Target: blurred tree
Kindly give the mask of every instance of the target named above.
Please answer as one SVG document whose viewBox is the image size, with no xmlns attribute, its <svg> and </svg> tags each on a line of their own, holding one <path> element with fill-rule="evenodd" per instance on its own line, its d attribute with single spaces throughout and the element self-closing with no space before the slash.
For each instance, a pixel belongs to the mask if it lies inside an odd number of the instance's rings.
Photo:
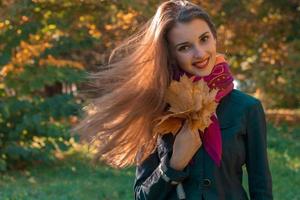
<svg viewBox="0 0 300 200">
<path fill-rule="evenodd" d="M 27 161 L 41 160 L 47 157 L 52 158 L 51 152 L 56 149 L 66 149 L 71 144 L 68 129 L 72 123 L 76 123 L 76 116 L 80 114 L 80 106 L 82 99 L 76 97 L 77 91 L 76 86 L 85 91 L 85 86 L 80 82 L 84 80 L 87 71 L 101 70 L 101 65 L 106 63 L 110 51 L 153 15 L 158 5 L 164 1 L 154 0 L 149 1 L 137 0 L 84 0 L 25 0 L 21 1 L 11 0 L 1 0 L 0 5 L 0 168 L 4 169 L 16 163 L 21 165 Z M 242 89 L 248 92 L 263 94 L 262 98 L 269 107 L 299 107 L 300 97 L 300 80 L 297 76 L 300 70 L 299 62 L 300 58 L 300 20 L 300 3 L 296 0 L 226 0 L 222 1 L 210 0 L 192 0 L 196 3 L 204 7 L 211 15 L 216 23 L 218 30 L 218 46 L 220 51 L 227 54 L 233 71 L 240 82 Z"/>
<path fill-rule="evenodd" d="M 300 41 L 300 19 L 300 2 L 296 0 L 289 0 L 285 1 L 279 0 L 230 0 L 218 1 L 193 1 L 206 8 L 211 14 L 215 20 L 218 28 L 218 35 L 219 49 L 228 55 L 234 73 L 241 84 L 241 88 L 245 91 L 259 95 L 268 107 L 300 108 L 300 80 L 298 77 L 300 74 L 300 66 L 299 62 L 300 56 Z"/>
<path fill-rule="evenodd" d="M 107 50 L 117 44 L 117 38 L 123 38 L 136 22 L 135 18 L 138 14 L 127 2 L 121 3 L 117 1 L 74 1 L 68 0 L 58 1 L 28 0 L 20 1 L 9 0 L 1 1 L 0 36 L 0 92 L 1 96 L 0 103 L 0 171 L 13 166 L 22 166 L 27 163 L 53 158 L 52 150 L 65 149 L 71 145 L 68 129 L 72 123 L 77 122 L 74 116 L 78 115 L 81 101 L 76 100 L 76 85 L 80 85 L 85 75 L 85 69 L 92 70 L 97 70 L 97 65 L 103 64 L 107 56 Z"/>
</svg>

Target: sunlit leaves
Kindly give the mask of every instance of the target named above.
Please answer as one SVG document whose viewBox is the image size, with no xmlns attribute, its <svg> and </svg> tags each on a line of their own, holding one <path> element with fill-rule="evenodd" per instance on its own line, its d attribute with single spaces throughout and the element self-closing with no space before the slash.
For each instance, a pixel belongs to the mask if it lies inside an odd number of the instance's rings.
<svg viewBox="0 0 300 200">
<path fill-rule="evenodd" d="M 64 84 L 72 84 L 79 83 L 84 77 L 86 68 L 98 70 L 98 66 L 106 63 L 109 52 L 143 23 L 153 15 L 160 1 L 156 0 L 151 1 L 133 0 L 116 1 L 96 0 L 26 0 L 22 1 L 10 0 L 0 2 L 0 91 L 1 103 L 5 102 L 6 107 L 1 110 L 0 122 L 3 129 L 0 133 L 0 150 L 5 141 L 1 134 L 13 133 L 18 136 L 31 137 L 41 133 L 28 128 L 30 123 L 36 124 L 28 119 L 26 125 L 20 125 L 19 131 L 10 131 L 22 121 L 22 117 L 29 113 L 33 120 L 37 118 L 38 113 L 49 112 L 49 119 L 62 115 L 65 121 L 76 121 L 76 117 L 59 113 L 52 112 L 47 109 L 64 110 L 64 104 L 58 103 L 66 100 L 57 98 L 50 107 L 42 107 L 46 110 L 37 110 L 33 108 L 33 100 L 37 97 L 47 102 L 51 96 L 55 96 L 62 92 L 60 87 Z M 299 82 L 300 67 L 299 62 L 300 44 L 299 40 L 300 30 L 299 11 L 300 5 L 298 1 L 264 0 L 251 0 L 247 1 L 233 0 L 216 1 L 202 0 L 194 0 L 193 2 L 203 6 L 211 15 L 218 29 L 218 51 L 227 55 L 232 70 L 244 90 L 264 94 L 263 100 L 270 106 L 298 107 L 300 100 Z M 52 127 L 47 129 L 58 135 L 63 128 L 56 128 L 60 122 L 48 120 Z M 15 116 L 15 121 L 8 119 L 10 109 L 19 114 Z M 0 151 L 0 164 L 5 159 Z M 41 124 L 49 123 L 45 120 L 40 120 Z M 24 98 L 29 102 L 23 103 Z M 54 88 L 55 92 L 48 92 Z M 15 101 L 20 101 L 18 105 Z"/>
<path fill-rule="evenodd" d="M 212 16 L 218 28 L 218 41 L 219 51 L 228 55 L 232 70 L 239 81 L 243 90 L 253 93 L 259 91 L 265 94 L 262 100 L 270 107 L 282 106 L 285 107 L 300 107 L 300 92 L 299 88 L 300 79 L 295 80 L 294 75 L 299 74 L 300 62 L 291 62 L 291 57 L 299 57 L 300 53 L 299 47 L 295 49 L 295 41 L 298 40 L 300 33 L 300 21 L 295 19 L 300 19 L 300 14 L 299 9 L 300 5 L 299 1 L 263 0 L 238 1 L 232 0 L 218 1 L 218 3 L 209 1 L 199 1 L 195 0 L 194 2 L 204 7 Z"/>
<path fill-rule="evenodd" d="M 179 130 L 184 120 L 187 120 L 190 129 L 194 131 L 199 130 L 203 132 L 211 123 L 211 116 L 215 113 L 217 106 L 215 99 L 217 93 L 217 89 L 210 90 L 204 80 L 201 80 L 194 82 L 185 75 L 180 78 L 180 81 L 172 81 L 170 86 L 167 91 L 166 96 L 166 101 L 170 106 L 167 113 L 157 119 L 156 120 L 155 128 L 154 132 L 160 134 L 164 134 L 171 133 L 175 135 Z"/>
</svg>

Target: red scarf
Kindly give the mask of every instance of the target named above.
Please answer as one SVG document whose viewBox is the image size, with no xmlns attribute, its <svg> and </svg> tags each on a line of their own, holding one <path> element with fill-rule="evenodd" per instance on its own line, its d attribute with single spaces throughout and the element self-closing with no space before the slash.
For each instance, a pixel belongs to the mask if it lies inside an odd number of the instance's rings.
<svg viewBox="0 0 300 200">
<path fill-rule="evenodd" d="M 227 62 L 222 55 L 217 55 L 215 65 L 212 70 L 212 71 L 209 75 L 201 77 L 202 76 L 193 76 L 193 75 L 183 71 L 179 72 L 179 76 L 185 74 L 189 77 L 193 77 L 193 81 L 197 81 L 203 79 L 207 84 L 210 89 L 214 89 L 215 88 L 219 90 L 216 96 L 215 100 L 218 104 L 223 97 L 224 97 L 232 91 L 234 87 L 233 80 L 234 80 L 229 68 L 229 66 Z M 222 154 L 222 139 L 220 127 L 216 114 L 211 117 L 212 122 L 209 127 L 204 130 L 204 134 L 200 134 L 204 148 L 219 168 L 221 164 Z M 179 80 L 179 77 L 175 78 Z"/>
</svg>

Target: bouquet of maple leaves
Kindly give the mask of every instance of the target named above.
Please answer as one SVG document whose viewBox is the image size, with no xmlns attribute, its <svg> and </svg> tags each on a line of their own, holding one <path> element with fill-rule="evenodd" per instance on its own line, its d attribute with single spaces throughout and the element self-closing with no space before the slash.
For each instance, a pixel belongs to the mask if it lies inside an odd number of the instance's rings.
<svg viewBox="0 0 300 200">
<path fill-rule="evenodd" d="M 182 125 L 183 121 L 187 120 L 189 128 L 193 131 L 199 129 L 202 133 L 211 123 L 211 116 L 215 114 L 218 103 L 215 100 L 218 90 L 216 89 L 210 89 L 207 84 L 203 79 L 195 82 L 191 79 L 184 75 L 177 81 L 172 81 L 167 91 L 166 95 L 165 100 L 170 106 L 166 112 L 161 116 L 154 120 L 155 124 L 154 128 L 154 132 L 157 134 L 163 135 L 171 132 L 173 135 L 177 134 Z"/>
</svg>

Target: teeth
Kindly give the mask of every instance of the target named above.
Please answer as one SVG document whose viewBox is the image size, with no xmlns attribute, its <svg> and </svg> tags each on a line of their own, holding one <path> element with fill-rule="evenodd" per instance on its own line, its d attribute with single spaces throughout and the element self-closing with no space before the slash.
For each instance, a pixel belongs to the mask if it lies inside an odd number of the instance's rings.
<svg viewBox="0 0 300 200">
<path fill-rule="evenodd" d="M 201 62 L 204 63 L 209 59 L 206 59 Z"/>
<path fill-rule="evenodd" d="M 201 62 L 198 62 L 194 63 L 195 66 L 200 67 L 204 67 L 204 66 L 208 61 L 208 59 L 205 60 Z"/>
</svg>

